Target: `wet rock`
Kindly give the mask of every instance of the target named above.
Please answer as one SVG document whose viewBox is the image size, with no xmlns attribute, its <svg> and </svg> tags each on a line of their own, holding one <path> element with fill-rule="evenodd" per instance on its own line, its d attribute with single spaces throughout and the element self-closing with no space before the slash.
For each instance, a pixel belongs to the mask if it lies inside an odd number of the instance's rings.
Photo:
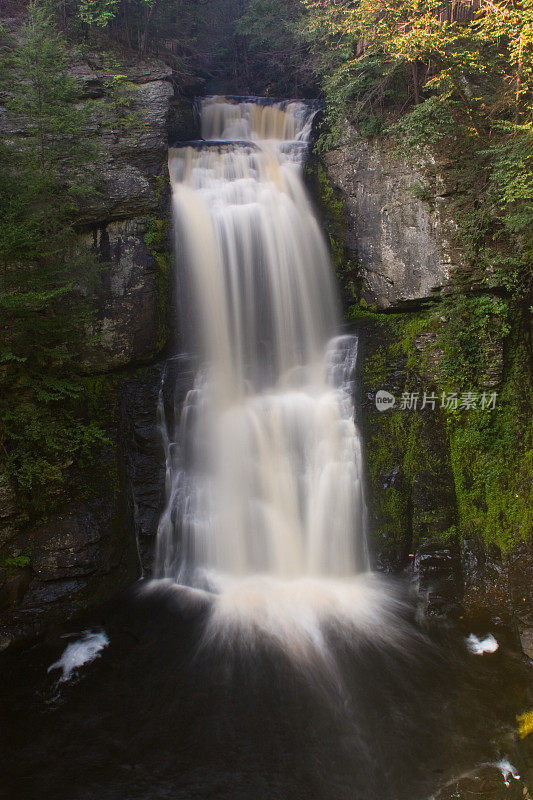
<svg viewBox="0 0 533 800">
<path fill-rule="evenodd" d="M 48 606 L 54 605 L 63 600 L 67 600 L 73 611 L 78 609 L 76 602 L 76 596 L 80 593 L 85 590 L 88 584 L 86 580 L 60 580 L 43 583 L 40 581 L 36 580 L 31 583 L 24 599 L 23 607 L 25 611 L 34 611 L 40 614 L 45 614 Z"/>
<path fill-rule="evenodd" d="M 415 552 L 411 568 L 413 575 L 423 603 L 423 610 L 426 616 L 441 620 L 459 618 L 462 609 L 460 603 L 462 585 L 461 580 L 461 569 L 459 548 L 455 542 L 451 542 L 449 546 L 443 546 L 441 539 L 425 541 Z"/>
<path fill-rule="evenodd" d="M 125 492 L 127 499 L 128 524 L 135 533 L 144 574 L 150 574 L 151 570 L 155 538 L 160 514 L 163 508 L 165 484 L 165 460 L 161 433 L 158 422 L 157 410 L 164 365 L 158 364 L 148 369 L 141 375 L 132 379 L 125 384 L 121 399 L 121 444 L 124 469 Z"/>
<path fill-rule="evenodd" d="M 20 532 L 17 541 L 30 546 L 29 565 L 21 569 L 3 570 L 4 576 L 0 575 L 0 649 L 22 638 L 40 633 L 56 621 L 64 621 L 87 605 L 104 600 L 136 579 L 140 572 L 133 532 L 120 522 L 117 513 L 118 499 L 103 498 L 90 504 L 86 503 L 72 504 L 66 512 L 51 519 L 47 524 L 33 530 Z"/>
<path fill-rule="evenodd" d="M 21 602 L 29 586 L 31 579 L 31 570 L 27 567 L 15 569 L 0 569 L 0 610 L 10 608 L 15 606 Z"/>
<path fill-rule="evenodd" d="M 158 523 L 165 501 L 165 455 L 158 409 L 161 392 L 163 404 L 162 412 L 166 419 L 171 435 L 175 422 L 179 417 L 182 403 L 194 380 L 194 367 L 187 357 L 179 357 L 149 368 L 141 375 L 127 382 L 122 393 L 121 408 L 121 433 L 126 493 L 128 500 L 128 523 L 135 532 L 144 574 L 151 575 Z"/>
<path fill-rule="evenodd" d="M 160 373 L 147 371 L 146 376 L 136 376 L 126 393 L 137 421 L 118 424 L 121 388 L 139 367 L 154 362 L 166 344 L 167 327 L 162 297 L 170 297 L 165 272 L 144 240 L 151 224 L 167 217 L 169 193 L 167 165 L 169 122 L 172 117 L 172 130 L 193 128 L 192 103 L 182 96 L 175 104 L 176 78 L 170 66 L 157 59 L 140 59 L 117 53 L 121 73 L 127 77 L 123 86 L 125 104 L 117 104 L 104 84 L 109 80 L 109 67 L 100 53 L 73 55 L 69 73 L 76 80 L 80 104 L 89 103 L 92 116 L 87 132 L 96 149 L 93 166 L 98 190 L 85 200 L 76 222 L 81 247 L 94 251 L 103 265 L 92 286 L 79 287 L 85 294 L 94 296 L 96 311 L 90 332 L 94 335 L 85 355 L 84 368 L 88 375 L 108 376 L 117 390 L 105 392 L 98 411 L 111 444 L 102 455 L 101 472 L 112 476 L 108 485 L 92 486 L 85 501 L 72 500 L 84 495 L 88 476 L 73 471 L 72 480 L 64 488 L 65 506 L 46 525 L 34 526 L 18 511 L 16 496 L 7 478 L 0 472 L 0 556 L 4 558 L 30 553 L 31 564 L 0 573 L 0 648 L 26 636 L 33 635 L 93 603 L 102 601 L 140 575 L 135 533 L 152 544 L 164 488 L 164 466 L 155 412 Z M 129 477 L 116 486 L 116 461 Z M 126 457 L 122 446 L 125 440 L 129 443 Z M 161 251 L 171 242 L 158 242 Z M 24 134 L 23 128 L 9 134 Z"/>
<path fill-rule="evenodd" d="M 200 138 L 199 122 L 196 118 L 192 104 L 189 98 L 181 96 L 176 92 L 171 102 L 171 106 L 168 121 L 168 138 L 171 145 L 180 141 L 192 141 Z M 197 93 L 202 94 L 201 87 L 197 87 Z"/>
<path fill-rule="evenodd" d="M 465 540 L 462 545 L 462 552 L 461 557 L 464 583 L 463 602 L 465 609 L 465 614 L 471 618 L 490 624 L 510 623 L 511 609 L 509 598 L 509 590 L 504 562 L 499 551 L 495 547 L 487 551 L 481 543 L 471 540 Z"/>
<path fill-rule="evenodd" d="M 527 656 L 531 659 L 533 659 L 533 627 L 528 628 L 524 628 L 520 633 L 520 640 L 523 652 Z"/>
<path fill-rule="evenodd" d="M 91 574 L 98 570 L 105 571 L 111 567 L 111 551 L 112 545 L 100 518 L 89 510 L 84 513 L 77 509 L 69 515 L 59 518 L 40 529 L 36 547 L 32 553 L 32 568 L 37 577 L 43 581 L 55 580 Z"/>
<path fill-rule="evenodd" d="M 507 554 L 502 555 L 498 549 L 493 547 L 487 550 L 481 542 L 466 540 L 462 546 L 461 558 L 464 588 L 462 601 L 465 619 L 482 630 L 493 630 L 498 628 L 503 631 L 508 640 L 508 644 L 518 651 L 522 650 L 527 657 L 533 658 L 533 553 L 531 547 L 525 543 L 516 547 Z"/>
</svg>

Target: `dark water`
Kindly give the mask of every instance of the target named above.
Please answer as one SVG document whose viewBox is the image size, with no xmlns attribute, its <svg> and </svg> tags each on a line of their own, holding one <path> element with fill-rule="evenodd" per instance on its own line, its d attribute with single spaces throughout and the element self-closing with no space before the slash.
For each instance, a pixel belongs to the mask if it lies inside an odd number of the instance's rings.
<svg viewBox="0 0 533 800">
<path fill-rule="evenodd" d="M 98 659 L 82 667 L 69 683 L 57 684 L 58 672 L 47 674 L 47 667 L 58 658 L 70 640 L 58 636 L 7 654 L 0 661 L 2 697 L 1 751 L 2 775 L 0 796 L 8 798 L 50 798 L 74 800 L 151 800 L 155 798 L 241 800 L 424 800 L 431 797 L 527 798 L 524 780 L 512 782 L 507 790 L 497 769 L 491 768 L 488 793 L 460 794 L 437 789 L 478 764 L 507 757 L 524 776 L 528 767 L 513 735 L 514 715 L 527 703 L 528 669 L 503 643 L 496 654 L 480 657 L 467 654 L 463 636 L 452 632 L 420 633 L 408 607 L 401 623 L 412 625 L 414 646 L 403 653 L 374 645 L 370 638 L 335 643 L 345 691 L 295 670 L 267 643 L 248 648 L 238 643 L 233 650 L 197 651 L 206 608 L 186 605 L 165 592 L 141 596 L 132 590 L 88 617 L 75 621 L 70 631 L 105 629 L 111 642 Z"/>
</svg>

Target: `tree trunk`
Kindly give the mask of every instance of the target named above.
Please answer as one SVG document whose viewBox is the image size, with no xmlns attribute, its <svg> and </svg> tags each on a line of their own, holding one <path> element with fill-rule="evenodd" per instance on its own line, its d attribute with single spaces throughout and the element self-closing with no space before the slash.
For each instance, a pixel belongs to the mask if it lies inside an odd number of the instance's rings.
<svg viewBox="0 0 533 800">
<path fill-rule="evenodd" d="M 412 75 L 414 91 L 414 101 L 417 106 L 420 102 L 419 86 L 418 71 L 418 67 L 417 62 L 413 62 L 411 66 L 412 68 Z"/>
</svg>

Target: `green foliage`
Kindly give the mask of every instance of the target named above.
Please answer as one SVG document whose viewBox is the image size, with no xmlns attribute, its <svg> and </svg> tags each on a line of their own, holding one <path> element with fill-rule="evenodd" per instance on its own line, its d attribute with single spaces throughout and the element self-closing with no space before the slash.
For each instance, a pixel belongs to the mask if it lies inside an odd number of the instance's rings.
<svg viewBox="0 0 533 800">
<path fill-rule="evenodd" d="M 457 126 L 452 110 L 444 98 L 437 96 L 429 96 L 425 102 L 415 106 L 407 115 L 402 117 L 388 129 L 390 133 L 397 134 L 401 137 L 398 148 L 399 154 L 407 155 L 421 145 L 433 145 L 451 136 L 455 138 Z"/>
<path fill-rule="evenodd" d="M 465 411 L 451 410 L 447 412 L 447 427 L 459 514 L 459 529 L 463 535 L 474 535 L 505 550 L 517 542 L 528 537 L 533 529 L 530 476 L 533 463 L 533 425 L 531 414 L 533 399 L 527 343 L 521 323 L 523 317 L 520 307 L 492 295 L 469 297 L 459 295 L 447 299 L 438 309 L 439 326 L 434 346 L 440 354 L 438 373 L 439 390 L 454 391 L 483 390 L 497 364 L 498 354 L 503 347 L 503 382 L 498 392 L 498 400 L 495 410 L 476 408 Z"/>
<path fill-rule="evenodd" d="M 380 114 L 373 114 L 362 117 L 360 120 L 360 133 L 362 137 L 369 138 L 380 135 L 383 131 L 385 122 L 385 117 Z"/>
<path fill-rule="evenodd" d="M 386 388 L 398 395 L 394 388 L 400 380 L 404 391 L 434 391 L 439 397 L 442 392 L 498 392 L 495 410 L 477 408 L 429 412 L 429 423 L 423 412 L 392 410 L 371 416 L 367 454 L 371 492 L 378 519 L 377 536 L 394 548 L 400 546 L 411 516 L 418 524 L 427 522 L 428 510 L 411 507 L 410 491 L 418 475 L 426 485 L 432 474 L 437 486 L 442 480 L 443 461 L 435 459 L 434 446 L 428 447 L 432 435 L 442 452 L 441 460 L 449 447 L 458 513 L 458 525 L 439 532 L 441 538 L 451 535 L 473 536 L 506 550 L 530 536 L 533 526 L 531 473 L 533 469 L 533 397 L 527 340 L 524 330 L 522 309 L 515 304 L 492 295 L 466 296 L 457 294 L 420 314 L 386 315 L 363 310 L 360 322 L 379 326 L 380 333 L 363 369 L 364 391 L 373 393 L 379 388 Z M 498 356 L 503 344 L 502 385 L 488 389 L 486 381 L 498 382 Z M 421 349 L 420 334 L 431 334 Z"/>
<path fill-rule="evenodd" d="M 458 266 L 450 278 L 455 292 L 434 309 L 413 318 L 411 322 L 389 321 L 359 305 L 350 307 L 349 317 L 377 322 L 381 328 L 395 329 L 396 341 L 378 350 L 366 364 L 365 379 L 390 380 L 390 363 L 402 366 L 406 381 L 430 380 L 438 391 L 482 390 L 497 381 L 504 346 L 503 381 L 496 410 L 449 411 L 446 420 L 459 513 L 459 533 L 475 535 L 505 548 L 530 535 L 532 529 L 530 479 L 532 464 L 531 381 L 524 333 L 522 304 L 531 288 L 533 254 L 533 0 L 481 2 L 478 7 L 433 0 L 397 0 L 377 4 L 372 0 L 304 0 L 308 15 L 300 33 L 308 43 L 330 108 L 320 147 L 328 148 L 344 135 L 347 119 L 360 136 L 386 135 L 394 142 L 398 156 L 417 162 L 425 172 L 424 184 L 413 187 L 414 195 L 433 204 L 437 196 L 448 204 L 440 210 L 457 222 Z M 384 435 L 378 432 L 368 455 L 371 470 L 386 471 L 387 443 L 408 476 L 408 437 L 393 413 L 379 416 Z M 381 498 L 391 520 L 406 506 L 389 488 L 389 498 Z"/>
<path fill-rule="evenodd" d="M 378 312 L 375 307 L 368 304 L 362 298 L 359 303 L 351 305 L 348 309 L 346 315 L 347 319 L 352 320 L 366 320 L 377 322 L 381 322 L 387 324 L 391 323 L 391 319 L 398 315 L 394 315 Z"/>
<path fill-rule="evenodd" d="M 55 11 L 57 20 L 79 39 L 81 34 L 80 27 L 89 40 L 99 41 L 112 39 L 140 52 L 144 56 L 152 49 L 160 49 L 173 38 L 181 47 L 189 42 L 190 19 L 196 15 L 192 2 L 184 2 L 178 3 L 173 0 L 64 0 L 61 12 L 54 3 L 50 11 Z M 181 61 L 176 53 L 175 58 L 176 62 Z"/>
<path fill-rule="evenodd" d="M 104 97 L 92 102 L 90 106 L 93 118 L 97 120 L 100 127 L 118 131 L 123 135 L 137 136 L 147 126 L 142 115 L 142 110 L 135 106 L 136 85 L 128 80 L 127 76 L 123 74 L 124 66 L 115 56 L 109 53 L 103 53 L 103 67 L 105 71 L 103 81 L 105 93 Z"/>
<path fill-rule="evenodd" d="M 387 382 L 389 375 L 389 365 L 386 352 L 383 348 L 377 350 L 374 354 L 366 359 L 364 366 L 364 377 L 367 383 L 374 383 L 377 385 L 383 385 Z"/>
<path fill-rule="evenodd" d="M 436 345 L 443 353 L 439 368 L 441 388 L 458 391 L 475 388 L 483 384 L 494 357 L 494 348 L 499 348 L 501 342 L 510 332 L 510 316 L 508 303 L 500 298 L 487 295 L 472 297 L 461 295 L 444 301 L 438 310 L 438 315 L 446 321 L 439 329 Z"/>
<path fill-rule="evenodd" d="M 79 19 L 85 23 L 91 25 L 96 25 L 104 28 L 117 16 L 120 0 L 79 0 L 78 15 Z"/>
<path fill-rule="evenodd" d="M 3 322 L 0 346 L 0 417 L 2 424 L 0 443 L 7 473 L 17 486 L 22 504 L 38 519 L 51 512 L 72 465 L 105 440 L 101 428 L 87 417 L 83 409 L 80 365 L 90 308 L 84 297 L 98 273 L 98 266 L 92 257 L 79 247 L 72 223 L 80 199 L 90 190 L 79 164 L 89 153 L 85 143 L 86 110 L 76 108 L 73 81 L 66 75 L 67 57 L 66 46 L 54 23 L 39 2 L 30 3 L 28 21 L 16 41 L 4 39 L 3 51 L 7 68 L 2 75 L 8 119 L 12 126 L 23 128 L 24 136 L 15 133 L 0 144 L 0 205 L 3 223 L 0 229 L 0 310 Z"/>
</svg>

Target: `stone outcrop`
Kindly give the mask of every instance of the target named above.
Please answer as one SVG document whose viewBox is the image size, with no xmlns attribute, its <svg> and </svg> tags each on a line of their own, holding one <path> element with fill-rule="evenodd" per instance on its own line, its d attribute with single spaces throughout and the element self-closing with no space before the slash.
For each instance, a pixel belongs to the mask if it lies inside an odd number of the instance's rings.
<svg viewBox="0 0 533 800">
<path fill-rule="evenodd" d="M 77 222 L 82 243 L 96 252 L 104 266 L 100 285 L 96 290 L 98 313 L 93 325 L 94 343 L 87 356 L 89 371 L 101 371 L 150 362 L 161 347 L 160 335 L 159 292 L 165 276 L 159 275 L 158 264 L 144 238 L 153 220 L 166 214 L 168 190 L 167 170 L 168 130 L 174 93 L 172 68 L 158 60 L 125 61 L 123 68 L 127 79 L 119 78 L 115 88 L 109 88 L 109 73 L 104 70 L 103 56 L 96 54 L 72 66 L 72 73 L 79 83 L 80 99 L 89 98 L 93 128 L 88 132 L 96 144 L 97 156 L 94 166 L 96 191 L 83 201 Z"/>
<path fill-rule="evenodd" d="M 360 139 L 352 135 L 336 149 L 325 154 L 321 157 L 328 179 L 336 194 L 342 200 L 347 223 L 343 242 L 357 264 L 362 284 L 362 297 L 368 303 L 383 309 L 415 306 L 425 299 L 435 297 L 446 284 L 450 273 L 459 257 L 452 244 L 455 225 L 451 219 L 441 212 L 442 198 L 435 197 L 431 208 L 426 201 L 418 198 L 416 188 L 423 182 L 421 166 L 403 161 L 395 155 L 391 144 L 380 138 L 369 140 Z"/>
<path fill-rule="evenodd" d="M 86 371 L 103 371 L 151 362 L 160 346 L 159 337 L 160 312 L 159 305 L 159 283 L 163 277 L 158 272 L 156 263 L 144 239 L 148 223 L 143 217 L 123 220 L 99 221 L 84 238 L 88 246 L 94 246 L 105 264 L 100 283 L 96 291 L 97 315 L 91 326 L 94 339 L 86 355 Z"/>
</svg>

